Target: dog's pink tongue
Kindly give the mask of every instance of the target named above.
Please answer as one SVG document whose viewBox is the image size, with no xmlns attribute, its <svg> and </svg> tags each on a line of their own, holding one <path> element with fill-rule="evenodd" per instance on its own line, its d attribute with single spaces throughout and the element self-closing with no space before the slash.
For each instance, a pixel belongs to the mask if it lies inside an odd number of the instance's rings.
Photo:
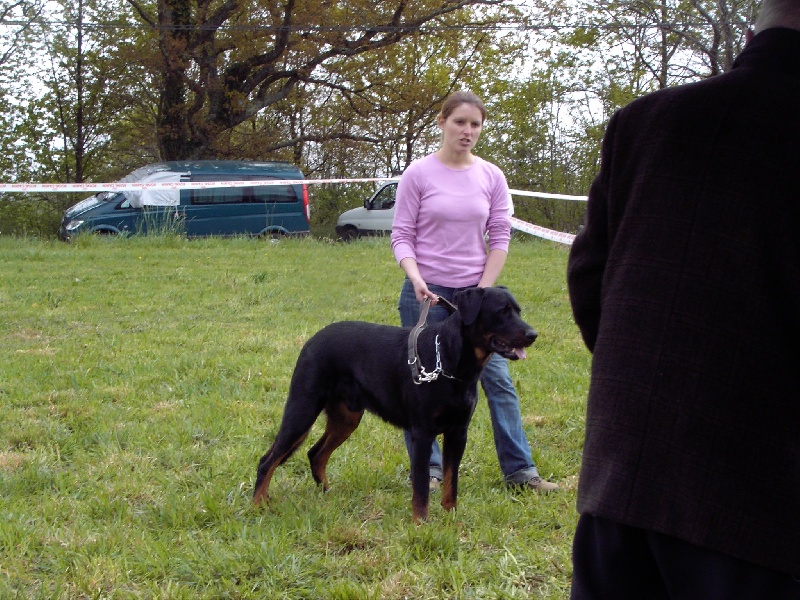
<svg viewBox="0 0 800 600">
<path fill-rule="evenodd" d="M 514 351 L 518 358 L 521 359 L 525 359 L 527 356 L 525 348 L 515 348 Z"/>
</svg>

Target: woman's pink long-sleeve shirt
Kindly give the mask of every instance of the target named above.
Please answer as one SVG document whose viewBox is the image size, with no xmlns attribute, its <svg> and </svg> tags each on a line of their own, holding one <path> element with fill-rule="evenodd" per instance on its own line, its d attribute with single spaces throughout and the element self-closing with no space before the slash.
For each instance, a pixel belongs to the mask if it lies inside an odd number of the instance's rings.
<svg viewBox="0 0 800 600">
<path fill-rule="evenodd" d="M 421 275 L 426 283 L 459 288 L 478 284 L 483 273 L 487 256 L 486 235 L 488 232 L 489 250 L 500 249 L 507 252 L 511 234 L 510 219 L 511 206 L 508 187 L 504 174 L 497 166 L 478 157 L 473 165 L 466 169 L 456 170 L 446 166 L 432 154 L 411 163 L 402 176 L 398 185 L 391 239 L 394 256 L 398 263 L 408 257 L 415 258 Z"/>
</svg>

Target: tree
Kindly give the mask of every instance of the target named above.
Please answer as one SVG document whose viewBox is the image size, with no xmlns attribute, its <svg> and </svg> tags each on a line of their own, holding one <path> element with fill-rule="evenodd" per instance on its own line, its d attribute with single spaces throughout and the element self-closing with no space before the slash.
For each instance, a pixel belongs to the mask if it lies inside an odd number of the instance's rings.
<svg viewBox="0 0 800 600">
<path fill-rule="evenodd" d="M 10 164 L 5 172 L 18 181 L 72 182 L 114 180 L 142 163 L 141 138 L 131 124 L 141 105 L 134 100 L 141 95 L 143 77 L 126 54 L 126 46 L 121 31 L 125 31 L 128 16 L 119 10 L 114 0 L 60 0 L 48 3 L 47 11 L 38 14 L 28 30 L 25 49 L 10 54 L 2 72 L 9 84 L 4 87 L 9 99 L 0 104 L 0 120 L 8 125 L 2 128 L 6 151 L 2 160 L 8 159 Z M 55 232 L 64 208 L 82 197 L 74 194 L 53 193 L 30 196 L 25 194 L 7 195 L 2 199 L 11 202 L 0 209 L 6 216 L 13 203 L 14 223 L 5 230 Z M 27 213 L 44 222 L 40 225 L 23 221 Z M 129 160 L 128 144 L 135 146 L 136 157 Z"/>
<path fill-rule="evenodd" d="M 216 3 L 206 0 L 159 0 L 154 12 L 137 0 L 127 0 L 138 14 L 158 35 L 161 72 L 158 124 L 160 150 L 164 159 L 195 158 L 216 155 L 215 145 L 222 134 L 251 119 L 265 109 L 287 100 L 300 84 L 337 88 L 325 78 L 315 77 L 325 66 L 391 46 L 448 16 L 471 6 L 500 7 L 502 0 L 400 0 L 378 3 L 367 0 L 350 0 L 343 2 L 319 2 L 315 0 L 262 0 L 245 4 L 232 0 Z"/>
<path fill-rule="evenodd" d="M 28 30 L 24 47 L 8 54 L 8 60 L 0 73 L 9 108 L 3 117 L 14 126 L 2 129 L 4 133 L 13 132 L 10 140 L 14 145 L 24 147 L 24 157 L 16 162 L 16 172 L 26 169 L 30 176 L 43 181 L 79 182 L 88 179 L 121 174 L 131 162 L 140 167 L 142 159 L 141 152 L 130 162 L 126 156 L 125 146 L 128 141 L 141 147 L 140 138 L 130 135 L 129 122 L 142 110 L 137 98 L 143 97 L 147 79 L 130 58 L 130 40 L 122 33 L 128 31 L 130 16 L 119 10 L 118 0 L 56 0 L 48 3 L 46 12 L 38 13 Z"/>
<path fill-rule="evenodd" d="M 367 172 L 387 174 L 402 172 L 412 160 L 433 150 L 438 145 L 439 133 L 434 124 L 443 99 L 456 89 L 470 89 L 485 98 L 490 94 L 489 83 L 509 72 L 519 41 L 506 39 L 492 31 L 464 29 L 464 23 L 473 16 L 468 10 L 457 15 L 451 15 L 434 31 L 423 31 L 381 51 L 335 62 L 324 68 L 325 80 L 318 79 L 317 90 L 326 95 L 315 102 L 315 118 L 308 119 L 308 127 L 317 130 L 320 142 L 316 154 L 327 161 L 319 166 L 319 171 L 331 175 L 361 169 Z M 334 146 L 348 148 L 337 160 Z"/>
<path fill-rule="evenodd" d="M 744 45 L 744 34 L 748 24 L 752 22 L 760 0 L 608 0 L 600 3 L 584 2 L 582 7 L 598 44 L 606 47 L 607 60 L 627 64 L 622 72 L 641 73 L 650 78 L 652 88 L 660 89 L 676 84 L 718 74 L 731 68 L 734 60 Z"/>
<path fill-rule="evenodd" d="M 736 57 L 741 51 L 745 42 L 745 31 L 748 25 L 754 22 L 760 0 L 692 0 L 691 4 L 703 25 L 699 27 L 711 33 L 705 35 L 689 32 L 685 37 L 701 57 L 711 76 L 730 70 Z"/>
<path fill-rule="evenodd" d="M 19 101 L 19 96 L 27 90 L 19 75 L 26 72 L 25 57 L 35 31 L 38 20 L 42 10 L 42 3 L 38 0 L 0 0 L 0 67 L 0 142 L 4 150 L 0 158 L 0 167 L 12 180 L 17 178 L 19 169 L 24 169 L 25 155 L 24 150 L 19 143 L 18 128 L 24 116 L 24 102 Z"/>
<path fill-rule="evenodd" d="M 326 178 L 385 176 L 402 172 L 412 160 L 438 146 L 439 133 L 434 124 L 443 99 L 455 89 L 470 89 L 485 97 L 490 94 L 489 83 L 510 76 L 509 70 L 520 45 L 509 33 L 465 28 L 463 24 L 475 21 L 469 9 L 440 21 L 434 29 L 427 29 L 379 51 L 333 60 L 317 70 L 311 82 L 299 84 L 287 100 L 258 115 L 253 124 L 236 128 L 234 136 L 239 150 L 259 148 L 261 156 L 281 156 L 302 165 L 305 172 Z M 314 219 L 334 217 L 347 208 L 359 205 L 375 186 L 355 184 L 328 188 L 314 186 Z"/>
<path fill-rule="evenodd" d="M 3 26 L 0 30 L 0 67 L 15 60 L 17 52 L 26 46 L 32 29 L 43 10 L 43 3 L 39 0 L 2 0 L 0 4 L 0 22 Z"/>
</svg>

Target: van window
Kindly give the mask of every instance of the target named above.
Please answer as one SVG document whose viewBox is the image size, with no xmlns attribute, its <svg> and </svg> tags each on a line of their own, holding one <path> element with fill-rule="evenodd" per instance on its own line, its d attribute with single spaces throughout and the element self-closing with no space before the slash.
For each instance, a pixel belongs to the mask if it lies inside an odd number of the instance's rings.
<svg viewBox="0 0 800 600">
<path fill-rule="evenodd" d="M 372 201 L 371 209 L 380 210 L 385 210 L 394 207 L 397 188 L 396 182 L 385 186 L 376 194 Z"/>
<path fill-rule="evenodd" d="M 213 188 L 189 190 L 190 203 L 197 205 L 243 203 L 272 203 L 297 202 L 297 197 L 291 185 L 278 185 L 276 186 L 261 186 L 237 188 Z"/>
</svg>

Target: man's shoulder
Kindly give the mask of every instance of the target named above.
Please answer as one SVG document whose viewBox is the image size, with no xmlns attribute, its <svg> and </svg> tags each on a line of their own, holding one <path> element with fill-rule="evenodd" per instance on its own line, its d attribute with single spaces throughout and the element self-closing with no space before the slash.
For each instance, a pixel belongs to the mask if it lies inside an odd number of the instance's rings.
<svg viewBox="0 0 800 600">
<path fill-rule="evenodd" d="M 635 128 L 639 126 L 652 127 L 655 118 L 657 122 L 673 122 L 677 124 L 701 124 L 713 120 L 721 114 L 720 108 L 727 106 L 736 99 L 746 95 L 746 84 L 741 73 L 730 72 L 699 81 L 662 89 L 645 95 L 634 100 L 619 110 L 617 115 L 617 122 Z"/>
<path fill-rule="evenodd" d="M 633 111 L 640 110 L 647 110 L 655 106 L 679 103 L 697 95 L 712 94 L 724 75 L 718 76 L 661 89 L 654 91 L 635 99 L 623 108 Z"/>
</svg>

